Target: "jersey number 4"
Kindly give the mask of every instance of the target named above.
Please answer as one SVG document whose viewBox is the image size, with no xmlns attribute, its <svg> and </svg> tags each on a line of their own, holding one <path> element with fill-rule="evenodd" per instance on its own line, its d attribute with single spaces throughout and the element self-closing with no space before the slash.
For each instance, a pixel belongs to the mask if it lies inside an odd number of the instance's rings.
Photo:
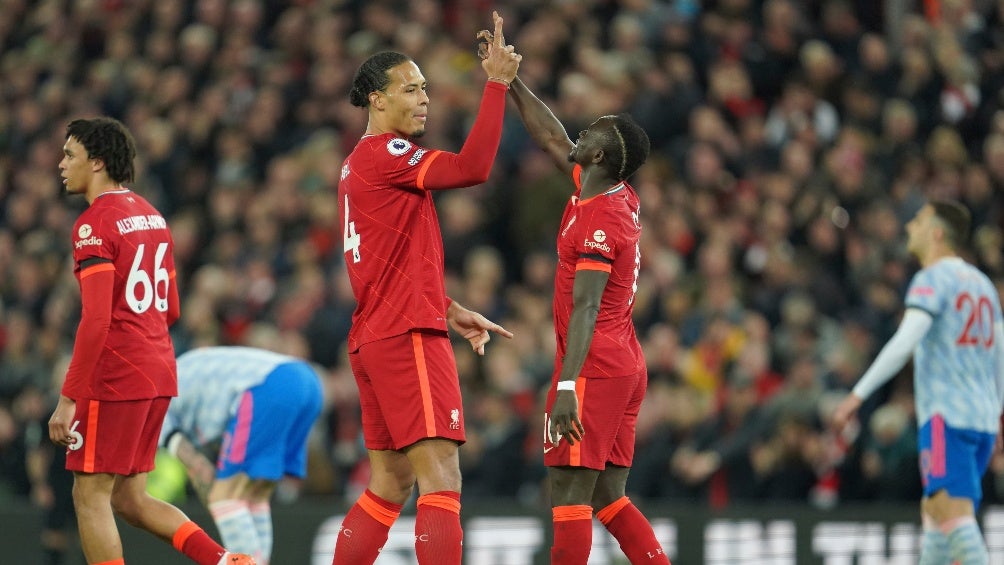
<svg viewBox="0 0 1004 565">
<path fill-rule="evenodd" d="M 139 244 L 126 282 L 126 301 L 131 310 L 138 314 L 144 313 L 153 305 L 159 312 L 166 312 L 168 308 L 168 293 L 170 281 L 169 273 L 163 265 L 163 261 L 168 249 L 168 243 L 162 242 L 157 245 L 154 257 L 152 276 L 143 266 L 143 260 L 145 252 L 145 244 Z"/>
<path fill-rule="evenodd" d="M 347 194 L 344 199 L 344 216 L 343 245 L 344 253 L 352 252 L 353 262 L 358 264 L 361 260 L 360 251 L 361 239 L 359 234 L 355 231 L 355 222 L 349 220 L 349 200 Z"/>
<path fill-rule="evenodd" d="M 960 346 L 967 346 L 982 345 L 988 348 L 994 344 L 994 311 L 990 300 L 985 296 L 972 297 L 969 293 L 965 292 L 958 295 L 954 307 L 967 318 L 964 328 L 956 340 L 956 344 Z"/>
</svg>

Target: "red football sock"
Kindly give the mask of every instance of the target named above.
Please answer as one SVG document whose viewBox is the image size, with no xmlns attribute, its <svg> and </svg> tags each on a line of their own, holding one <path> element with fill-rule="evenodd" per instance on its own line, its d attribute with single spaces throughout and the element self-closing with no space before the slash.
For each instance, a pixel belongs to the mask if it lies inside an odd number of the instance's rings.
<svg viewBox="0 0 1004 565">
<path fill-rule="evenodd" d="M 184 554 L 199 565 L 217 565 L 226 550 L 206 534 L 202 528 L 192 521 L 188 521 L 181 525 L 173 535 L 172 544 L 176 550 Z"/>
<path fill-rule="evenodd" d="M 388 538 L 389 529 L 400 514 L 402 505 L 384 500 L 367 489 L 359 498 L 343 520 L 336 543 L 332 565 L 370 565 L 375 561 Z"/>
<path fill-rule="evenodd" d="M 417 510 L 415 530 L 416 538 L 416 553 L 419 565 L 460 565 L 462 558 L 462 540 L 463 534 L 460 522 L 460 493 L 451 491 L 440 491 L 419 496 L 417 503 Z"/>
<path fill-rule="evenodd" d="M 93 565 L 124 565 L 124 558 L 114 559 L 116 560 L 107 561 L 95 564 Z"/>
<path fill-rule="evenodd" d="M 552 508 L 553 516 L 553 545 L 551 551 L 551 565 L 586 565 L 590 553 L 592 542 L 592 508 L 588 505 L 569 505 Z"/>
<path fill-rule="evenodd" d="M 660 544 L 656 539 L 651 525 L 640 511 L 624 496 L 597 512 L 597 518 L 617 540 L 622 550 L 632 565 L 670 565 L 670 561 Z"/>
</svg>

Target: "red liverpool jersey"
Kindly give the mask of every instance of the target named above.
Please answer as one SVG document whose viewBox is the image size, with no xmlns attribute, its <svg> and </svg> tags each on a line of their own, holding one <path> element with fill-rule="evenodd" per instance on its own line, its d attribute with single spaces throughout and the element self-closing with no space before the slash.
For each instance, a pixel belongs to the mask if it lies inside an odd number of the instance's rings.
<svg viewBox="0 0 1004 565">
<path fill-rule="evenodd" d="M 348 274 L 357 303 L 349 336 L 350 351 L 355 351 L 363 344 L 404 333 L 412 329 L 425 328 L 446 331 L 445 311 L 448 305 L 443 272 L 442 237 L 431 192 L 425 188 L 424 182 L 428 167 L 439 155 L 439 151 L 423 148 L 392 134 L 364 136 L 344 162 L 338 192 L 343 238 L 343 248 Z"/>
<path fill-rule="evenodd" d="M 569 319 L 573 308 L 573 285 L 576 271 L 584 269 L 606 270 L 610 273 L 602 298 L 592 341 L 581 373 L 583 377 L 618 377 L 636 373 L 644 368 L 644 359 L 632 319 L 633 302 L 637 286 L 640 264 L 639 240 L 641 231 L 639 216 L 640 202 L 632 187 L 625 182 L 621 182 L 592 198 L 581 200 L 581 168 L 577 165 L 572 173 L 577 190 L 566 206 L 557 240 L 558 258 L 553 305 L 553 313 L 557 343 L 555 376 L 560 373 L 560 366 L 566 351 Z"/>
<path fill-rule="evenodd" d="M 174 277 L 173 241 L 166 222 L 159 212 L 143 198 L 128 190 L 118 190 L 100 194 L 78 218 L 73 231 L 74 272 L 79 282 L 82 262 L 91 259 L 107 259 L 114 268 L 114 285 L 110 328 L 93 374 L 89 379 L 68 383 L 64 393 L 77 397 L 101 400 L 132 400 L 177 395 L 176 363 L 167 320 L 169 285 L 175 284 Z"/>
</svg>

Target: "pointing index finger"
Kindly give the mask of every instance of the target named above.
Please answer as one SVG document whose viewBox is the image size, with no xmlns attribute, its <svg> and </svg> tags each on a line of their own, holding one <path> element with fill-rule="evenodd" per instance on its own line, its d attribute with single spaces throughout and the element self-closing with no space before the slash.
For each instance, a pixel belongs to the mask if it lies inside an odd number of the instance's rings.
<svg viewBox="0 0 1004 565">
<path fill-rule="evenodd" d="M 492 329 L 498 334 L 510 339 L 513 337 L 513 334 L 500 325 L 496 324 Z"/>
<path fill-rule="evenodd" d="M 502 30 L 503 19 L 499 15 L 497 11 L 493 11 L 493 18 L 495 26 L 494 35 L 494 45 L 500 48 L 505 46 Z"/>
</svg>

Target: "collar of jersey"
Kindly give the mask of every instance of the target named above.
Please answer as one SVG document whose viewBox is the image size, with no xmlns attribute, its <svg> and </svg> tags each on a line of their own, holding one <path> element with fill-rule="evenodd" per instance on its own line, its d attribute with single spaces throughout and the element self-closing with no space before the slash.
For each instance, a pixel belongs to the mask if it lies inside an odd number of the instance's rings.
<svg viewBox="0 0 1004 565">
<path fill-rule="evenodd" d="M 580 199 L 578 203 L 580 206 L 592 201 L 599 197 L 613 194 L 625 188 L 626 184 L 622 181 L 605 191 L 592 197 L 585 199 Z"/>
<path fill-rule="evenodd" d="M 95 197 L 95 200 L 109 194 L 122 194 L 131 192 L 131 190 L 127 188 L 122 188 L 124 189 L 112 190 L 103 192 Z"/>
</svg>

